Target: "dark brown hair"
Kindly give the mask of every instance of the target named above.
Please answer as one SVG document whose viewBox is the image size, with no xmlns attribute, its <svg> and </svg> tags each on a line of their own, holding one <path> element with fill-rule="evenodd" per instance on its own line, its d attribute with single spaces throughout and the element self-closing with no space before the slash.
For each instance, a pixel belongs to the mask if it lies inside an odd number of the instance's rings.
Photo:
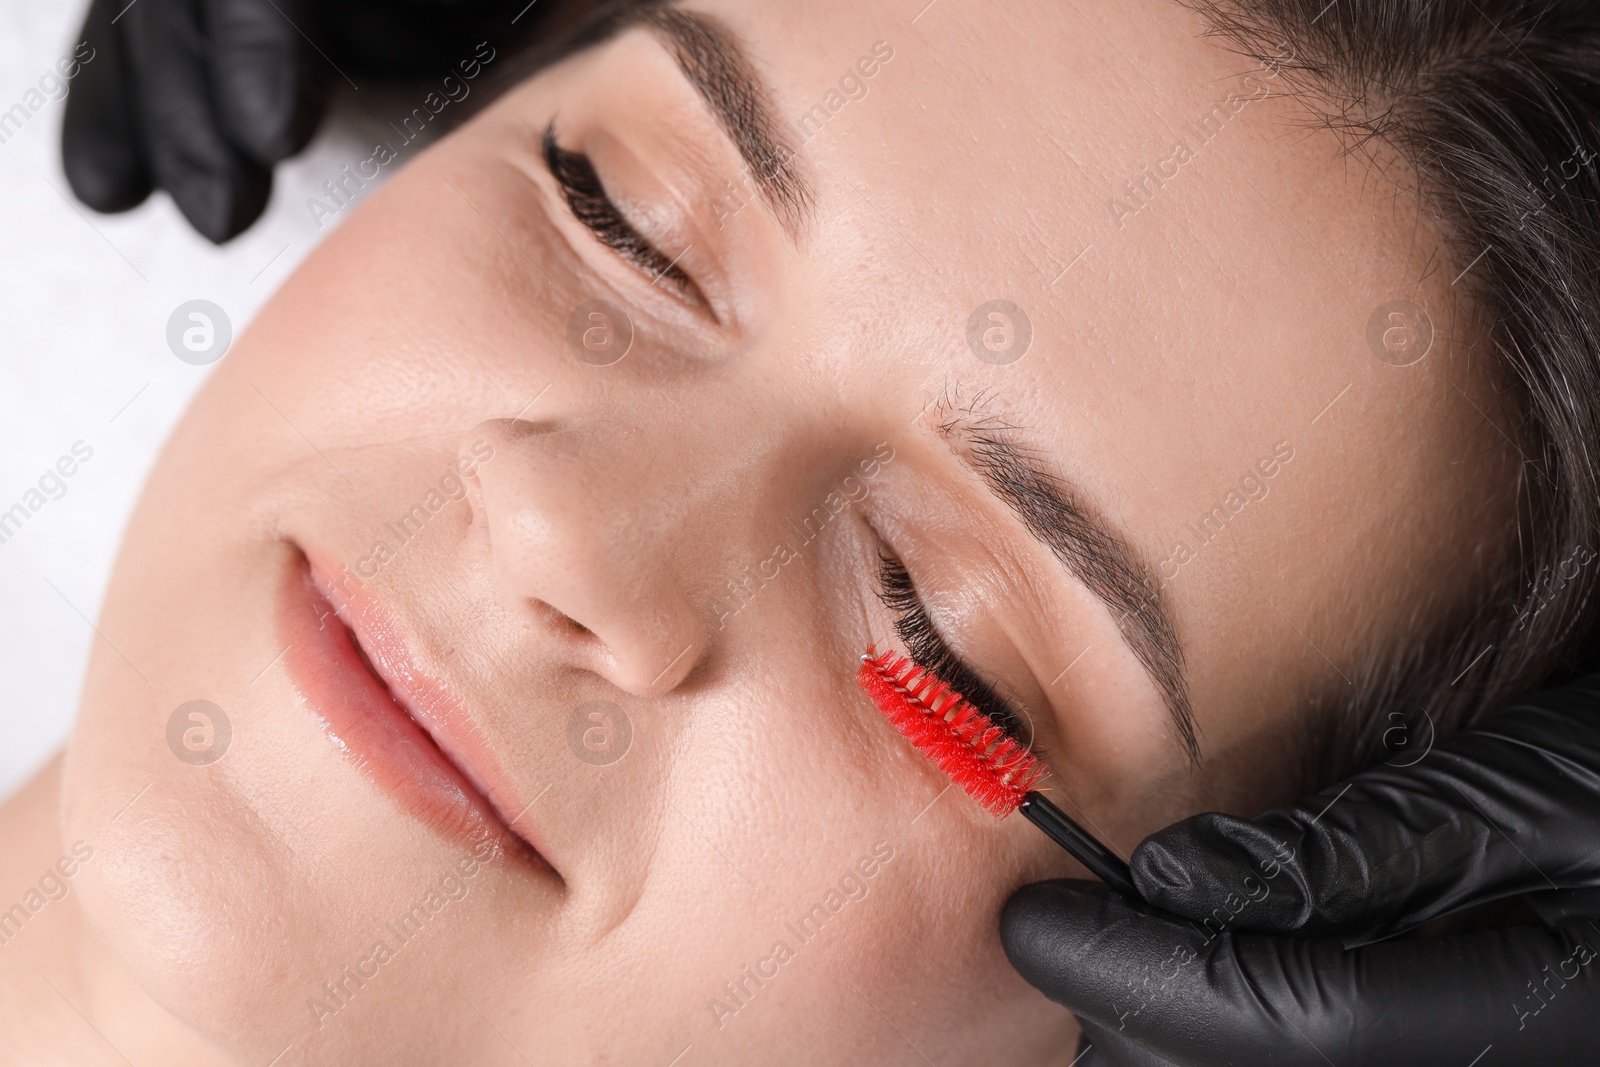
<svg viewBox="0 0 1600 1067">
<path fill-rule="evenodd" d="M 1374 659 L 1352 680 L 1355 696 L 1330 701 L 1315 717 L 1303 754 L 1305 784 L 1322 785 L 1377 759 L 1406 762 L 1397 742 L 1419 747 L 1535 689 L 1597 666 L 1597 522 L 1600 512 L 1600 181 L 1600 5 L 1588 0 L 1190 0 L 1224 44 L 1283 74 L 1283 83 L 1306 102 L 1313 121 L 1343 133 L 1353 154 L 1380 145 L 1401 156 L 1415 176 L 1413 193 L 1446 235 L 1472 305 L 1517 423 L 1505 430 L 1520 459 L 1517 523 L 1509 563 L 1464 619 L 1415 618 L 1411 641 Z"/>
</svg>

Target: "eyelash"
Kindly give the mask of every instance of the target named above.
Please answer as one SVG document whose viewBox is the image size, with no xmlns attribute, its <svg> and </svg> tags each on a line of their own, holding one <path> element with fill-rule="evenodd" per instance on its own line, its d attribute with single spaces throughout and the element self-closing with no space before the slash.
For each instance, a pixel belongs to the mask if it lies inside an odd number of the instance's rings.
<svg viewBox="0 0 1600 1067">
<path fill-rule="evenodd" d="M 642 236 L 624 217 L 606 192 L 589 158 L 580 152 L 564 149 L 557 142 L 553 124 L 545 128 L 542 140 L 543 153 L 547 168 L 558 185 L 572 214 L 603 243 L 650 275 L 652 282 L 666 277 L 688 293 L 694 290 L 693 283 L 686 273 Z"/>
<path fill-rule="evenodd" d="M 907 569 L 899 558 L 879 548 L 878 597 L 896 617 L 895 630 L 905 644 L 912 660 L 962 696 L 1016 741 L 1026 746 L 1041 759 L 1048 758 L 1027 729 L 1022 715 L 951 650 L 930 619 Z"/>
</svg>

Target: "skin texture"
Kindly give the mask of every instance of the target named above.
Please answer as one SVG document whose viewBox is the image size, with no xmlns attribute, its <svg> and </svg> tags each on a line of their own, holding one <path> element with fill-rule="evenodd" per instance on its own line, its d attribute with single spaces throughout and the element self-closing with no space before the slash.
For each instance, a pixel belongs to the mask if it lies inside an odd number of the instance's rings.
<svg viewBox="0 0 1600 1067">
<path fill-rule="evenodd" d="M 1148 1 L 930 6 L 829 2 L 697 5 L 741 37 L 782 116 L 800 116 L 881 40 L 893 57 L 798 150 L 816 199 L 799 240 L 759 201 L 727 209 L 740 158 L 661 45 L 638 29 L 534 77 L 402 170 L 308 258 L 219 366 L 174 435 L 134 516 L 101 615 L 78 728 L 63 760 L 4 808 L 6 903 L 80 839 L 95 855 L 0 954 L 0 1013 L 21 1062 L 384 1063 L 1068 1063 L 1076 1025 L 1009 968 L 995 932 L 1000 905 L 1024 882 L 1083 872 L 1020 818 L 996 824 L 896 736 L 850 679 L 863 649 L 893 632 L 873 583 L 879 534 L 900 555 L 951 646 L 1026 708 L 1068 804 L 1124 855 L 1148 832 L 1199 809 L 1250 812 L 1288 797 L 1299 714 L 1369 650 L 1406 637 L 1415 605 L 1447 611 L 1508 542 L 1512 480 L 1495 398 L 1451 303 L 1453 266 L 1393 168 L 1372 170 L 1285 98 L 1252 99 L 1134 213 L 1108 203 L 1215 102 L 1269 83 L 1208 41 L 1184 9 Z M 274 603 L 301 550 L 352 567 L 477 444 L 494 454 L 363 586 L 395 615 L 416 660 L 454 691 L 504 776 L 503 800 L 554 869 L 501 854 L 335 1014 L 307 1005 L 471 848 L 415 818 L 324 735 L 282 658 Z M 1161 591 L 1184 651 L 1202 758 L 1193 763 L 1111 613 L 991 496 L 938 427 L 980 401 L 1154 562 L 1281 442 L 1294 457 Z M 552 119 L 563 147 L 587 152 L 614 199 L 705 296 L 695 304 L 598 245 L 572 218 L 540 160 L 539 137 Z M 734 614 L 712 603 L 850 476 L 868 487 Z M 598 296 L 627 308 L 636 336 L 625 359 L 604 368 L 576 360 L 563 339 L 574 307 Z M 1403 368 L 1376 359 L 1365 338 L 1372 309 L 1397 297 L 1428 307 L 1437 337 L 1426 359 Z M 965 334 L 974 307 L 999 297 L 1025 308 L 1035 333 L 1027 356 L 1003 367 L 975 359 Z M 234 734 L 225 758 L 204 768 L 176 760 L 165 739 L 172 710 L 197 698 L 225 708 Z M 576 707 L 610 700 L 632 726 L 627 754 L 605 767 L 578 760 L 568 739 Z M 877 848 L 891 855 L 806 943 L 786 930 Z M 783 940 L 794 955 L 738 1009 L 723 989 Z"/>
</svg>

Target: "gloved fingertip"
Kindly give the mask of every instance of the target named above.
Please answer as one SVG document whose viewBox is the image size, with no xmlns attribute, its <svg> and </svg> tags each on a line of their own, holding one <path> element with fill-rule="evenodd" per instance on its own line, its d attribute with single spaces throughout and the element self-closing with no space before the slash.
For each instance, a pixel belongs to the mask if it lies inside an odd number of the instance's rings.
<svg viewBox="0 0 1600 1067">
<path fill-rule="evenodd" d="M 308 143 L 321 117 L 324 104 L 321 84 L 313 79 L 300 76 L 287 64 L 250 63 L 217 72 L 214 77 L 217 84 L 216 98 L 222 125 L 231 140 L 257 162 L 270 165 L 294 155 Z"/>
<path fill-rule="evenodd" d="M 1193 858 L 1174 850 L 1163 840 L 1152 838 L 1142 843 L 1136 851 L 1130 864 L 1130 870 L 1143 899 L 1155 904 L 1158 898 L 1166 899 L 1172 896 L 1190 896 L 1196 888 Z"/>
<path fill-rule="evenodd" d="M 1261 870 L 1255 853 L 1272 851 L 1267 832 L 1247 821 L 1215 812 L 1198 814 L 1157 831 L 1138 845 L 1130 859 L 1130 871 L 1144 901 L 1156 907 L 1193 918 L 1208 913 L 1227 893 L 1235 891 L 1253 874 Z"/>
<path fill-rule="evenodd" d="M 308 143 L 323 110 L 324 80 L 320 75 L 321 57 L 314 57 L 296 25 L 313 26 L 313 11 L 306 5 L 288 2 L 265 6 L 257 0 L 206 0 L 206 19 L 217 58 L 210 64 L 211 88 L 218 121 L 232 143 L 257 162 L 268 166 L 296 153 Z"/>
<path fill-rule="evenodd" d="M 126 88 L 123 50 L 110 20 L 112 16 L 104 0 L 95 0 L 82 27 L 82 42 L 72 53 L 74 76 L 65 103 L 61 135 L 62 166 L 73 195 L 93 210 L 106 214 L 128 210 L 146 200 L 154 185 L 141 144 L 138 120 Z"/>
<path fill-rule="evenodd" d="M 231 175 L 197 171 L 187 172 L 168 189 L 176 205 L 193 228 L 214 244 L 223 244 L 248 228 L 264 211 L 271 192 L 271 170 L 240 165 Z"/>
<path fill-rule="evenodd" d="M 126 145 L 109 141 L 98 135 L 78 136 L 72 128 L 64 130 L 62 142 L 62 165 L 68 184 L 77 200 L 98 213 L 116 213 L 132 209 L 144 201 L 153 189 L 153 183 L 141 157 Z"/>
</svg>

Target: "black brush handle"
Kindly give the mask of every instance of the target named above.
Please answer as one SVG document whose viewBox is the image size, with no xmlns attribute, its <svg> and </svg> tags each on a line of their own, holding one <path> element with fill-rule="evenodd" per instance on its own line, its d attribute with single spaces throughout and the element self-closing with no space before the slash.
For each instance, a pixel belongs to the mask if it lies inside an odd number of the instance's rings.
<svg viewBox="0 0 1600 1067">
<path fill-rule="evenodd" d="M 1140 899 L 1126 864 L 1039 792 L 1028 792 L 1018 810 L 1031 822 L 1115 891 L 1135 899 Z"/>
</svg>

